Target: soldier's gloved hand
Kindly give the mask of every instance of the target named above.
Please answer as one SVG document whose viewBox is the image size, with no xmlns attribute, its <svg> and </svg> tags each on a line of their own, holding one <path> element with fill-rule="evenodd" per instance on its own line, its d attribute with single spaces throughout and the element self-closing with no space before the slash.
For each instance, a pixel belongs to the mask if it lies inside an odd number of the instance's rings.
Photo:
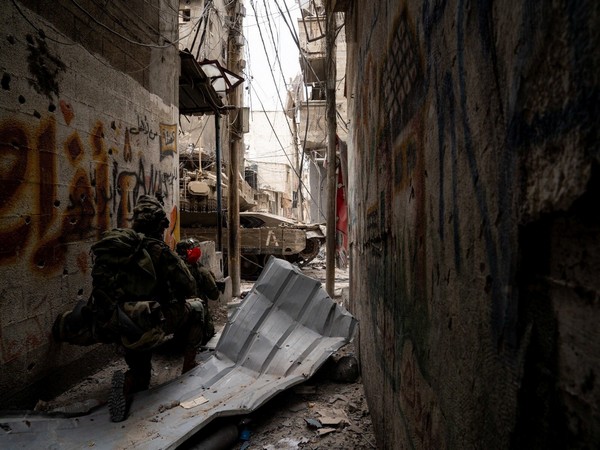
<svg viewBox="0 0 600 450">
<path fill-rule="evenodd" d="M 221 293 L 224 293 L 225 288 L 226 284 L 224 281 L 216 281 L 216 285 L 218 289 Z"/>
</svg>

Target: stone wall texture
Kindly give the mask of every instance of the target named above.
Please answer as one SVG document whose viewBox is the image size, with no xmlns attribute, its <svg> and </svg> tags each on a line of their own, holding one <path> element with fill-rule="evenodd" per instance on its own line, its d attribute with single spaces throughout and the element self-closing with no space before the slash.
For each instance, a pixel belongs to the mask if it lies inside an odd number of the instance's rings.
<svg viewBox="0 0 600 450">
<path fill-rule="evenodd" d="M 139 195 L 161 193 L 172 222 L 165 239 L 172 243 L 177 237 L 178 156 L 177 151 L 178 90 L 179 58 L 176 44 L 178 1 L 150 0 L 107 3 L 101 10 L 94 1 L 52 1 L 17 0 L 4 2 L 0 16 L 0 398 L 5 408 L 19 392 L 50 376 L 57 368 L 74 363 L 93 349 L 54 344 L 50 334 L 55 315 L 73 307 L 77 295 L 89 296 L 91 286 L 89 249 L 104 231 L 114 227 L 129 226 L 133 208 Z"/>
<path fill-rule="evenodd" d="M 600 327 L 600 190 L 599 115 L 600 3 L 590 0 L 506 1 L 430 0 L 381 2 L 347 2 L 346 29 L 348 51 L 347 92 L 351 130 L 348 141 L 352 312 L 360 319 L 359 348 L 363 379 L 380 449 L 416 449 L 597 448 L 600 438 Z"/>
</svg>

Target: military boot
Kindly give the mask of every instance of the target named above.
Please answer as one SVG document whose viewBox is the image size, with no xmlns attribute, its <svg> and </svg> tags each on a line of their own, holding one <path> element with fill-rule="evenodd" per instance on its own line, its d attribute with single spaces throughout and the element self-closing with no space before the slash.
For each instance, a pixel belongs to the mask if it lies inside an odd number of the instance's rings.
<svg viewBox="0 0 600 450">
<path fill-rule="evenodd" d="M 128 372 L 116 371 L 113 376 L 112 385 L 109 400 L 109 409 L 111 421 L 118 422 L 125 420 L 128 414 L 132 399 L 132 395 L 137 392 L 148 389 L 151 376 L 151 360 L 152 354 L 149 352 L 141 352 L 125 349 L 125 360 L 129 368 Z"/>
<path fill-rule="evenodd" d="M 111 390 L 109 397 L 109 409 L 110 417 L 112 422 L 119 422 L 123 421 L 127 418 L 132 399 L 133 394 L 140 391 L 148 389 L 149 385 L 149 378 L 144 375 L 137 374 L 131 370 L 124 373 L 119 370 L 113 374 Z"/>
<path fill-rule="evenodd" d="M 184 374 L 192 369 L 198 365 L 198 364 L 195 359 L 197 354 L 197 350 L 196 348 L 192 348 L 190 349 L 186 349 L 184 353 L 184 358 L 182 368 L 182 374 Z"/>
<path fill-rule="evenodd" d="M 131 401 L 131 377 L 127 377 L 126 374 L 119 370 L 114 372 L 112 379 L 112 384 L 109 399 L 109 408 L 110 418 L 112 422 L 120 422 L 126 419 Z"/>
</svg>

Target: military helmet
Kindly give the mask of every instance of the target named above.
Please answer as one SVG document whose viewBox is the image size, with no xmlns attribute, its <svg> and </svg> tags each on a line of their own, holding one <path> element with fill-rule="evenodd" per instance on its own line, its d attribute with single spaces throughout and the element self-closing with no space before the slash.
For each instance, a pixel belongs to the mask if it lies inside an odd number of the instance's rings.
<svg viewBox="0 0 600 450">
<path fill-rule="evenodd" d="M 181 257 L 186 258 L 188 254 L 188 250 L 192 250 L 194 248 L 200 248 L 200 241 L 195 238 L 187 238 L 177 243 L 176 247 L 176 251 Z"/>
<path fill-rule="evenodd" d="M 133 211 L 133 229 L 139 232 L 149 235 L 161 235 L 164 230 L 169 227 L 169 221 L 161 203 L 157 198 L 147 195 L 143 195 L 138 198 L 138 201 Z"/>
</svg>

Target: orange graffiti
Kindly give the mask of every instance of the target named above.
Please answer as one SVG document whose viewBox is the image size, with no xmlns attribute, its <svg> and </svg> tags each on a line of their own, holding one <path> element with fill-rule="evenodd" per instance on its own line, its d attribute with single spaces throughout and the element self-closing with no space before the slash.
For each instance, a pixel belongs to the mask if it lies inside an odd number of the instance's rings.
<svg viewBox="0 0 600 450">
<path fill-rule="evenodd" d="M 71 163 L 75 163 L 79 159 L 80 159 L 83 154 L 83 146 L 79 136 L 77 132 L 73 132 L 69 137 L 65 143 L 64 146 L 65 151 L 69 158 Z"/>
<path fill-rule="evenodd" d="M 60 106 L 61 111 L 66 124 L 70 125 L 71 121 L 74 117 L 74 112 L 70 104 L 64 100 L 60 100 L 59 104 Z"/>
<path fill-rule="evenodd" d="M 54 202 L 56 198 L 56 184 L 54 179 L 56 170 L 56 123 L 54 116 L 50 116 L 40 124 L 40 129 L 37 140 L 39 176 L 38 206 L 40 213 L 40 220 L 39 225 L 41 234 L 45 234 L 55 218 Z"/>
<path fill-rule="evenodd" d="M 132 150 L 130 142 L 129 130 L 126 127 L 125 132 L 125 140 L 123 150 L 123 157 L 126 162 L 131 162 L 132 158 Z"/>
</svg>

